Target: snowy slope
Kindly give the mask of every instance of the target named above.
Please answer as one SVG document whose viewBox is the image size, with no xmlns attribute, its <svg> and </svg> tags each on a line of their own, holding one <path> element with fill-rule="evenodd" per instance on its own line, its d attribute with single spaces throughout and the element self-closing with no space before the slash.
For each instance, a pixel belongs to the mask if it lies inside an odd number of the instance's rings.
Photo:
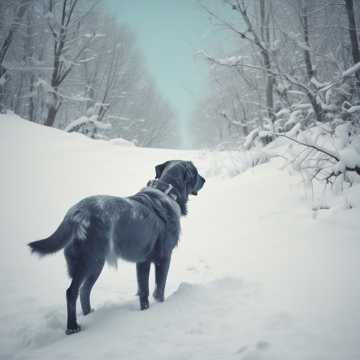
<svg viewBox="0 0 360 360">
<path fill-rule="evenodd" d="M 209 175 L 218 174 L 220 163 L 232 164 L 233 155 L 199 152 L 147 149 L 114 145 L 103 141 L 93 141 L 76 134 L 67 134 L 24 121 L 11 114 L 0 117 L 0 164 L 1 168 L 0 205 L 0 285 L 0 359 L 230 359 L 256 360 L 265 359 L 289 360 L 294 359 L 354 360 L 360 358 L 359 330 L 360 322 L 360 284 L 358 277 L 360 266 L 360 190 L 358 186 L 339 196 L 326 199 L 332 209 L 313 212 L 311 200 L 299 177 L 281 169 L 281 163 L 274 161 L 257 167 L 232 178 Z M 140 189 L 154 174 L 154 165 L 166 160 L 175 158 L 192 159 L 202 173 L 208 176 L 205 188 L 189 203 L 189 216 L 182 221 L 183 231 L 179 247 L 175 250 L 167 288 L 167 301 L 162 304 L 153 303 L 148 311 L 140 312 L 138 308 L 134 265 L 119 261 L 118 271 L 106 267 L 94 288 L 92 299 L 96 312 L 86 317 L 78 316 L 84 331 L 72 336 L 64 336 L 66 310 L 64 292 L 68 284 L 62 253 L 40 260 L 29 253 L 25 243 L 46 236 L 55 229 L 68 207 L 83 197 L 92 194 L 130 195 Z"/>
</svg>

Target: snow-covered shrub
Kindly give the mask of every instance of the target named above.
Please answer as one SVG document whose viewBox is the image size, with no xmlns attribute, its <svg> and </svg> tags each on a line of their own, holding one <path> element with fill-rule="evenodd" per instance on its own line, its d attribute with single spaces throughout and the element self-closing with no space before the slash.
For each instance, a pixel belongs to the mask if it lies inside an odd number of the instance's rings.
<svg viewBox="0 0 360 360">
<path fill-rule="evenodd" d="M 234 177 L 255 166 L 268 162 L 270 158 L 269 154 L 260 149 L 255 149 L 248 151 L 209 151 L 204 153 L 203 160 L 207 162 L 203 166 L 205 176 L 210 177 L 216 176 L 225 177 Z"/>
<path fill-rule="evenodd" d="M 128 147 L 132 147 L 136 146 L 135 142 L 131 141 L 121 138 L 114 138 L 109 140 L 110 143 L 117 146 Z"/>
<path fill-rule="evenodd" d="M 92 138 L 106 139 L 106 136 L 98 132 L 102 130 L 107 130 L 111 128 L 111 124 L 98 121 L 98 116 L 95 114 L 91 115 L 83 116 L 71 122 L 66 126 L 64 130 L 68 132 L 79 132 L 83 134 Z"/>
<path fill-rule="evenodd" d="M 318 182 L 331 185 L 335 190 L 341 190 L 346 186 L 350 186 L 354 183 L 360 182 L 360 127 L 358 123 L 349 122 L 345 122 L 338 119 L 338 121 L 321 124 L 307 130 L 299 132 L 297 136 L 292 137 L 282 134 L 288 141 L 287 147 L 284 152 L 292 168 L 301 172 L 304 176 L 307 182 Z"/>
</svg>

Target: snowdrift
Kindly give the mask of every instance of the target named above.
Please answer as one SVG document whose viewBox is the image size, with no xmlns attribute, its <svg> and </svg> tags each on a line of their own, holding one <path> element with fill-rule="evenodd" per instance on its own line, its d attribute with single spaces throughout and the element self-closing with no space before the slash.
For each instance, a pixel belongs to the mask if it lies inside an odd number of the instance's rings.
<svg viewBox="0 0 360 360">
<path fill-rule="evenodd" d="M 304 186 L 300 177 L 283 169 L 278 159 L 245 171 L 247 156 L 225 153 L 147 149 L 130 146 L 115 146 L 108 142 L 91 140 L 77 134 L 68 134 L 25 121 L 12 114 L 0 116 L 1 201 L 0 206 L 0 279 L 1 287 L 0 308 L 0 359 L 187 359 L 241 359 L 245 360 L 276 359 L 356 360 L 360 358 L 358 335 L 360 323 L 360 283 L 358 279 L 360 260 L 360 186 L 355 186 L 336 196 L 327 196 L 328 210 L 313 210 L 311 191 Z M 65 336 L 65 291 L 68 281 L 62 253 L 41 260 L 31 255 L 26 245 L 30 241 L 45 237 L 55 229 L 67 209 L 85 195 L 104 194 L 124 196 L 134 193 L 154 176 L 154 165 L 175 158 L 191 159 L 207 177 L 205 189 L 189 203 L 189 215 L 182 220 L 183 230 L 179 247 L 175 250 L 167 288 L 167 301 L 162 304 L 152 303 L 149 311 L 139 312 L 138 307 L 134 264 L 119 262 L 118 272 L 106 267 L 94 288 L 92 301 L 97 311 L 86 317 L 78 316 L 84 331 L 69 337 Z M 233 171 L 234 163 L 241 171 Z"/>
</svg>

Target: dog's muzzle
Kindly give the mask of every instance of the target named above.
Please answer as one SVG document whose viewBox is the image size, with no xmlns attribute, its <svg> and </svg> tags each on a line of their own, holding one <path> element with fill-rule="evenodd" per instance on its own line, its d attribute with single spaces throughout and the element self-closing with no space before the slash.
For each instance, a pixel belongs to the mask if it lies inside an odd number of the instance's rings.
<svg viewBox="0 0 360 360">
<path fill-rule="evenodd" d="M 198 175 L 197 178 L 197 179 L 194 189 L 191 194 L 196 196 L 198 195 L 198 191 L 202 188 L 205 182 L 205 180 L 202 176 Z"/>
</svg>

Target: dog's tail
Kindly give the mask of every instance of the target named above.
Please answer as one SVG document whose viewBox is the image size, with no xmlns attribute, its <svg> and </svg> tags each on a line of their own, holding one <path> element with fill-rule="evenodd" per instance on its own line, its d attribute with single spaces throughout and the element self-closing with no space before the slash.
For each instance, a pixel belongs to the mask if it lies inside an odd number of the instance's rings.
<svg viewBox="0 0 360 360">
<path fill-rule="evenodd" d="M 77 211 L 70 211 L 65 217 L 59 226 L 53 234 L 46 238 L 38 241 L 31 242 L 27 245 L 31 248 L 31 253 L 36 253 L 41 256 L 42 256 L 54 253 L 60 250 L 66 246 L 69 242 L 75 238 L 77 238 L 80 240 L 85 240 L 87 236 L 87 230 L 90 224 L 88 215 L 79 210 Z"/>
</svg>

